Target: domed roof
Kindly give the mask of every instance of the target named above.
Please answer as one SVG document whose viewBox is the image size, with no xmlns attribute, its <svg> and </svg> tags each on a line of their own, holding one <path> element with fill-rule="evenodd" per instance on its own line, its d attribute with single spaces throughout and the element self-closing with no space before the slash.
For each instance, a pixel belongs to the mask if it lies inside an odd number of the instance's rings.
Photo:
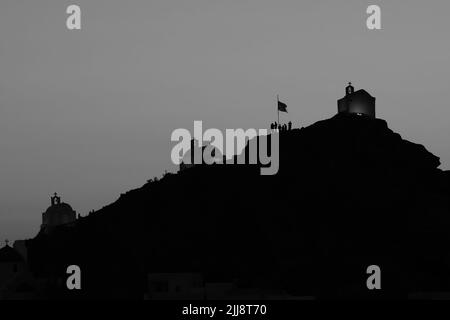
<svg viewBox="0 0 450 320">
<path fill-rule="evenodd" d="M 46 213 L 56 213 L 61 214 L 68 213 L 72 213 L 73 211 L 72 207 L 69 204 L 65 203 L 60 203 L 52 205 L 46 210 L 45 214 Z"/>
<path fill-rule="evenodd" d="M 22 257 L 16 250 L 12 248 L 8 245 L 7 245 L 0 249 L 0 263 L 5 262 L 23 262 L 23 258 Z"/>
<path fill-rule="evenodd" d="M 368 96 L 373 98 L 373 96 L 367 92 L 367 91 L 363 89 L 360 89 L 356 91 L 352 94 L 355 95 L 363 95 Z"/>
</svg>

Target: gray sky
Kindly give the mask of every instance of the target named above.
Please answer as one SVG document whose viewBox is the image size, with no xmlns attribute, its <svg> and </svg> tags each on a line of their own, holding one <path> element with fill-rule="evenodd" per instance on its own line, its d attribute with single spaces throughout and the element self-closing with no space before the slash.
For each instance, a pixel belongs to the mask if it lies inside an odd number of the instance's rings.
<svg viewBox="0 0 450 320">
<path fill-rule="evenodd" d="M 84 214 L 114 201 L 121 193 L 144 184 L 146 180 L 174 168 L 170 161 L 170 132 L 179 127 L 193 130 L 193 120 L 202 120 L 205 128 L 263 128 L 276 119 L 275 102 L 277 92 L 288 105 L 289 115 L 283 119 L 294 121 L 294 127 L 307 125 L 336 114 L 336 99 L 343 97 L 345 84 L 351 80 L 357 89 L 364 88 L 377 98 L 377 116 L 387 120 L 390 127 L 407 139 L 421 144 L 441 158 L 442 170 L 450 167 L 449 125 L 450 113 L 450 54 L 448 18 L 450 1 L 443 1 L 263 0 L 80 0 L 76 1 L 38 0 L 1 0 L 0 8 L 0 240 L 32 237 L 38 232 L 42 213 L 50 204 L 49 195 L 56 191 L 79 213 Z M 66 30 L 66 7 L 71 4 L 79 4 L 82 11 L 82 31 Z M 366 28 L 366 7 L 377 3 L 382 9 L 382 31 L 371 31 Z"/>
</svg>

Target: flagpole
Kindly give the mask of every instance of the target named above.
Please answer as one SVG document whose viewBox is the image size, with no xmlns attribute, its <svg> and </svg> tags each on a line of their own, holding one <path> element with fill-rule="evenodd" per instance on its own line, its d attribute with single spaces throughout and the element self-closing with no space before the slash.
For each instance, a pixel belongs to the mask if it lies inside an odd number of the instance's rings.
<svg viewBox="0 0 450 320">
<path fill-rule="evenodd" d="M 277 111 L 278 121 L 278 125 L 280 125 L 279 116 L 279 96 L 277 93 Z"/>
</svg>

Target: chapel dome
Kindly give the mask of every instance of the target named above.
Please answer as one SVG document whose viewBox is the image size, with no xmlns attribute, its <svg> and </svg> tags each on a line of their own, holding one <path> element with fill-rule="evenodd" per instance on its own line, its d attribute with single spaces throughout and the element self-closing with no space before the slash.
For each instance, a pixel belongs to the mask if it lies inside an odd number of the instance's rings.
<svg viewBox="0 0 450 320">
<path fill-rule="evenodd" d="M 49 206 L 45 212 L 45 213 L 50 214 L 56 213 L 58 214 L 71 213 L 74 211 L 70 205 L 66 203 L 62 202 L 63 203 L 56 204 Z"/>
</svg>

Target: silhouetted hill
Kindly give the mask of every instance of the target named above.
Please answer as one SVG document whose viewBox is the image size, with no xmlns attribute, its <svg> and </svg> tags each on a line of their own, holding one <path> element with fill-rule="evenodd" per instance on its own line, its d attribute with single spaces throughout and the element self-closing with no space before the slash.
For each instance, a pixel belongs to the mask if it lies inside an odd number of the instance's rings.
<svg viewBox="0 0 450 320">
<path fill-rule="evenodd" d="M 134 290 L 146 290 L 146 274 L 163 272 L 201 272 L 207 281 L 236 281 L 242 286 L 283 290 L 293 294 L 311 294 L 321 297 L 406 297 L 407 292 L 426 290 L 450 290 L 448 242 L 450 222 L 450 174 L 439 169 L 439 159 L 420 145 L 406 141 L 389 129 L 385 120 L 341 114 L 307 127 L 280 133 L 280 169 L 276 176 L 261 176 L 257 165 L 225 165 L 197 166 L 175 174 L 170 174 L 124 194 L 114 203 L 81 220 L 72 228 L 47 235 L 41 234 L 29 243 L 33 250 L 35 270 L 42 272 L 51 265 L 63 266 L 70 261 L 75 265 L 79 259 L 90 276 L 84 294 L 99 297 L 106 295 L 134 297 Z M 366 288 L 366 268 L 373 263 L 381 267 L 383 289 L 381 293 L 368 292 Z M 46 272 L 61 273 L 52 269 Z"/>
</svg>

